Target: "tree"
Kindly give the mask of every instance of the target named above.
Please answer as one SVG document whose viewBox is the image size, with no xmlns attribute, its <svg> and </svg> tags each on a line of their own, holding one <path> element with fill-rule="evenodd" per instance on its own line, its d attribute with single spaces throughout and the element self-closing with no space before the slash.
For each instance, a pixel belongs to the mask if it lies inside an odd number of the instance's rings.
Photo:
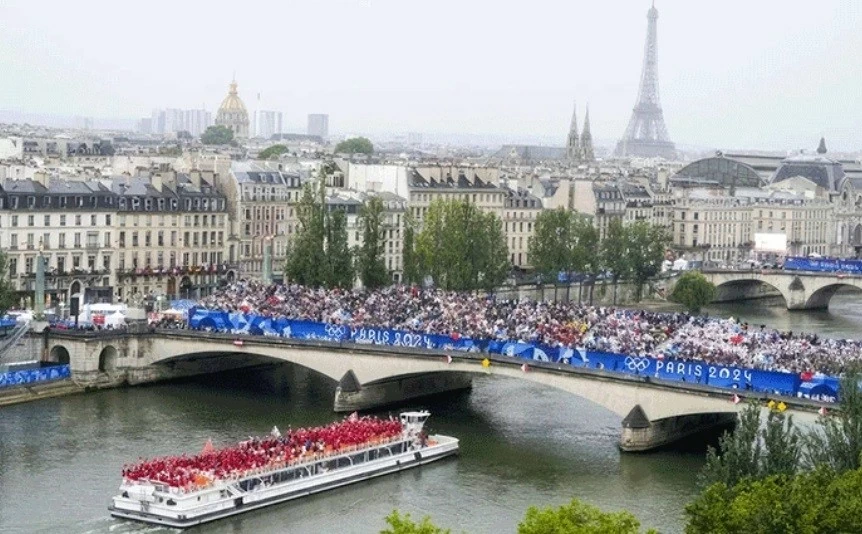
<svg viewBox="0 0 862 534">
<path fill-rule="evenodd" d="M 626 231 L 621 219 L 615 218 L 609 222 L 605 237 L 601 244 L 601 261 L 602 269 L 610 272 L 614 283 L 614 297 L 613 301 L 616 305 L 616 295 L 618 280 L 628 275 L 629 265 L 627 258 L 627 240 Z"/>
<path fill-rule="evenodd" d="M 838 472 L 860 468 L 860 457 L 862 457 L 862 392 L 859 385 L 861 375 L 857 369 L 853 369 L 841 379 L 839 389 L 840 409 L 835 415 L 821 416 L 818 422 L 818 428 L 806 434 L 806 460 L 809 466 L 824 464 Z"/>
<path fill-rule="evenodd" d="M 383 256 L 385 248 L 384 210 L 383 201 L 379 197 L 373 196 L 361 207 L 359 221 L 363 230 L 363 243 L 357 252 L 356 257 L 357 267 L 363 286 L 369 289 L 374 289 L 386 286 L 391 282 Z"/>
<path fill-rule="evenodd" d="M 648 223 L 644 221 L 638 221 L 627 226 L 624 233 L 627 245 L 626 254 L 628 269 L 636 286 L 635 300 L 640 302 L 643 287 L 648 280 L 659 272 L 669 240 L 665 227 Z"/>
<path fill-rule="evenodd" d="M 437 286 L 451 290 L 490 290 L 504 283 L 508 270 L 508 251 L 500 220 L 494 213 L 483 214 L 476 205 L 466 201 L 452 201 L 436 200 L 430 205 L 421 231 L 416 237 L 416 252 L 419 268 L 419 276 L 431 276 Z"/>
<path fill-rule="evenodd" d="M 208 126 L 206 130 L 201 136 L 201 143 L 209 145 L 219 145 L 230 144 L 234 139 L 234 134 L 232 130 L 226 126 L 222 125 Z"/>
<path fill-rule="evenodd" d="M 343 209 L 335 209 L 327 213 L 325 228 L 326 228 L 326 237 L 325 262 L 326 268 L 324 276 L 325 286 L 330 287 L 349 288 L 353 286 L 355 278 L 355 273 L 353 263 L 353 254 L 349 247 L 346 215 Z"/>
<path fill-rule="evenodd" d="M 372 155 L 374 151 L 373 145 L 370 140 L 364 137 L 357 137 L 355 138 L 348 139 L 337 144 L 334 150 L 335 154 L 342 153 L 353 154 L 358 153 Z"/>
<path fill-rule="evenodd" d="M 288 147 L 282 144 L 275 144 L 261 151 L 258 155 L 258 159 L 276 159 L 289 151 Z"/>
<path fill-rule="evenodd" d="M 418 258 L 415 249 L 414 237 L 415 233 L 415 222 L 409 211 L 404 216 L 404 237 L 402 247 L 403 282 L 408 285 L 413 284 L 417 284 L 421 282 L 419 272 Z"/>
<path fill-rule="evenodd" d="M 528 252 L 532 265 L 538 274 L 556 279 L 557 273 L 571 271 L 572 263 L 571 244 L 573 237 L 571 233 L 573 228 L 572 219 L 572 212 L 561 208 L 553 210 L 544 210 L 537 216 L 534 227 L 534 233 L 530 238 L 528 244 Z"/>
<path fill-rule="evenodd" d="M 15 305 L 14 288 L 10 276 L 8 261 L 8 257 L 5 251 L 0 250 L 0 316 L 4 315 L 7 311 Z"/>
<path fill-rule="evenodd" d="M 297 207 L 297 216 L 299 220 L 299 227 L 296 235 L 291 243 L 288 259 L 285 268 L 286 277 L 294 282 L 311 287 L 319 287 L 325 285 L 327 278 L 325 270 L 326 265 L 325 244 L 325 217 L 322 194 L 324 189 L 319 186 L 318 191 L 322 195 L 317 195 L 312 184 L 308 182 L 303 188 L 303 192 Z"/>
<path fill-rule="evenodd" d="M 554 508 L 542 508 L 532 507 L 527 510 L 525 518 L 518 526 L 518 534 L 637 534 L 641 531 L 639 521 L 631 514 L 625 511 L 613 513 L 604 512 L 597 508 L 580 502 L 574 498 L 569 504 Z M 648 534 L 656 531 L 650 530 Z"/>
<path fill-rule="evenodd" d="M 715 297 L 716 288 L 700 271 L 687 271 L 681 275 L 669 297 L 671 301 L 679 303 L 685 306 L 688 311 L 695 314 L 700 312 L 701 308 L 712 301 Z"/>
<path fill-rule="evenodd" d="M 755 401 L 746 406 L 740 414 L 738 423 L 733 433 L 726 433 L 719 439 L 719 450 L 709 446 L 707 454 L 707 461 L 701 476 L 701 482 L 705 485 L 720 483 L 730 487 L 749 479 L 760 479 L 777 475 L 793 475 L 798 472 L 802 453 L 802 437 L 795 427 L 792 418 L 777 410 L 770 410 L 765 426 L 761 429 L 761 408 Z"/>
<path fill-rule="evenodd" d="M 721 483 L 710 486 L 685 508 L 688 521 L 686 529 L 687 534 L 738 533 L 840 533 L 862 532 L 862 470 L 852 470 L 839 475 L 824 466 L 813 471 L 794 476 L 776 475 L 758 480 L 747 480 L 731 487 Z"/>
<path fill-rule="evenodd" d="M 430 517 L 426 516 L 418 523 L 412 520 L 410 514 L 400 515 L 397 509 L 384 519 L 389 526 L 389 528 L 382 530 L 380 534 L 449 534 L 450 530 L 438 527 L 431 523 Z"/>
</svg>

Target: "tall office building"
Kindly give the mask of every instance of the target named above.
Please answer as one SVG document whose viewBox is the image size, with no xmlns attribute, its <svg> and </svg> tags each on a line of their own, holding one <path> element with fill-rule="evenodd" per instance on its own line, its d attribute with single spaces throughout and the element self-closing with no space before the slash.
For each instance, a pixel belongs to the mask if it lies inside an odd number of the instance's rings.
<svg viewBox="0 0 862 534">
<path fill-rule="evenodd" d="M 323 138 L 328 138 L 329 132 L 329 118 L 328 114 L 308 114 L 308 125 L 307 134 L 319 136 Z"/>
<path fill-rule="evenodd" d="M 200 136 L 213 122 L 211 112 L 204 109 L 191 109 L 183 111 L 183 129 L 187 131 L 194 137 Z"/>
<path fill-rule="evenodd" d="M 268 139 L 277 134 L 282 133 L 282 126 L 283 116 L 281 112 L 273 111 L 259 110 L 256 112 L 255 127 L 255 136 L 261 138 Z"/>
</svg>

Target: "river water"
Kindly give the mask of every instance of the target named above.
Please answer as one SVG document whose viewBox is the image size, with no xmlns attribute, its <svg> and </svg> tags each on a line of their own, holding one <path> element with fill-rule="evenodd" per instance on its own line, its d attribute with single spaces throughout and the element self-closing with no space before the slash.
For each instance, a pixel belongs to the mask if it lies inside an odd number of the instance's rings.
<svg viewBox="0 0 862 534">
<path fill-rule="evenodd" d="M 457 458 L 214 523 L 204 529 L 209 533 L 374 533 L 384 528 L 383 518 L 395 508 L 418 516 L 431 515 L 436 523 L 460 533 L 513 532 L 529 505 L 558 505 L 575 497 L 608 510 L 629 509 L 646 525 L 666 533 L 681 532 L 684 524 L 683 508 L 697 493 L 696 478 L 704 460 L 703 450 L 680 448 L 642 455 L 621 454 L 615 446 L 620 432 L 620 417 L 579 398 L 518 380 L 477 376 L 472 391 L 410 406 L 431 408 L 430 430 L 461 438 L 461 455 Z M 221 445 L 268 432 L 275 424 L 281 428 L 330 423 L 335 417 L 330 410 L 335 385 L 303 369 L 282 365 L 264 369 L 147 386 L 103 391 L 0 408 L 0 532 L 88 533 L 117 532 L 161 532 L 166 530 L 109 518 L 106 508 L 116 490 L 122 465 L 143 456 L 198 452 L 208 438 Z M 724 306 L 707 311 L 793 331 L 814 331 L 834 337 L 858 337 L 862 329 L 862 307 L 854 295 L 838 295 L 828 312 L 800 313 L 762 305 Z"/>
</svg>

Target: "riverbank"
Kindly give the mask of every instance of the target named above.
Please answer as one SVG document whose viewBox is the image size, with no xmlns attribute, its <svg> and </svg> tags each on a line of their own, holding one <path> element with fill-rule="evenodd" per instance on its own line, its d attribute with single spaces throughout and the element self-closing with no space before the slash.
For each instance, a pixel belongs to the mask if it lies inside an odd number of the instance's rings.
<svg viewBox="0 0 862 534">
<path fill-rule="evenodd" d="M 76 384 L 70 379 L 66 379 L 43 384 L 27 386 L 14 387 L 6 389 L 0 390 L 0 407 L 69 395 L 85 392 L 87 389 Z"/>
</svg>

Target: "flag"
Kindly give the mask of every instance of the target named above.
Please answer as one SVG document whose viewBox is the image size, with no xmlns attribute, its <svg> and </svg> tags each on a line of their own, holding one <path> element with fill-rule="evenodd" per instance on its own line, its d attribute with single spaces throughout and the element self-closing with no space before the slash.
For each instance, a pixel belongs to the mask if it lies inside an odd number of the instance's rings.
<svg viewBox="0 0 862 534">
<path fill-rule="evenodd" d="M 447 364 L 451 364 L 453 360 L 451 356 L 447 354 L 446 359 Z"/>
<path fill-rule="evenodd" d="M 280 438 L 281 436 L 281 434 L 277 426 L 274 426 L 270 434 L 272 438 Z"/>
<path fill-rule="evenodd" d="M 822 416 L 826 416 L 827 414 L 828 413 L 826 408 L 825 407 L 821 407 L 818 411 L 819 415 Z"/>
<path fill-rule="evenodd" d="M 353 412 L 348 418 L 348 421 L 354 422 L 358 420 L 358 414 L 357 412 Z"/>
<path fill-rule="evenodd" d="M 741 398 L 736 394 L 734 394 L 732 400 L 734 404 L 738 404 L 741 402 Z"/>
<path fill-rule="evenodd" d="M 767 407 L 770 409 L 774 409 L 776 405 L 775 401 L 773 400 L 771 400 L 767 403 Z"/>
<path fill-rule="evenodd" d="M 486 368 L 490 367 L 491 363 L 489 359 L 487 358 L 485 358 L 484 360 L 483 358 L 482 365 L 485 369 Z"/>
<path fill-rule="evenodd" d="M 207 454 L 213 452 L 214 450 L 213 444 L 211 438 L 206 441 L 206 442 L 202 450 L 202 454 Z"/>
<path fill-rule="evenodd" d="M 780 412 L 784 412 L 787 408 L 787 405 L 782 401 L 783 402 L 779 402 L 777 406 L 777 410 Z"/>
<path fill-rule="evenodd" d="M 525 362 L 523 365 L 522 363 L 521 370 L 524 372 L 528 372 L 529 368 L 527 364 Z"/>
</svg>

